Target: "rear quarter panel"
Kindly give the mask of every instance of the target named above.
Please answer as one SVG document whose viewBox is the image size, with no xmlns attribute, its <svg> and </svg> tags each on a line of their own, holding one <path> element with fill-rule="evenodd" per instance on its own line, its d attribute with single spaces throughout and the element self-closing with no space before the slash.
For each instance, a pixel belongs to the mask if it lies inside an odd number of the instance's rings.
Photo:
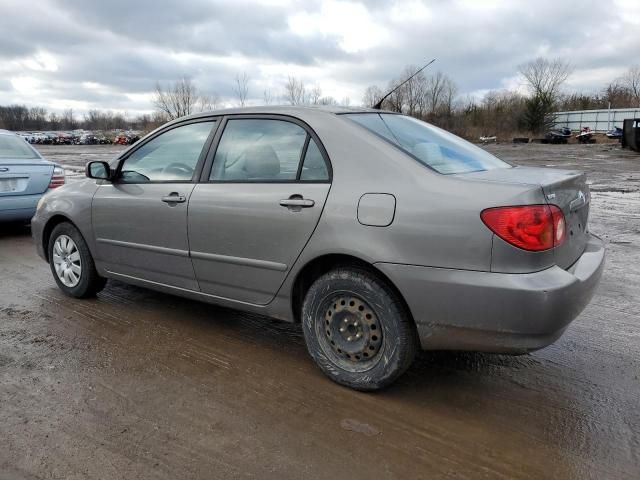
<svg viewBox="0 0 640 480">
<path fill-rule="evenodd" d="M 469 270 L 490 270 L 493 233 L 480 220 L 480 212 L 485 208 L 498 205 L 540 202 L 542 193 L 539 189 L 518 185 L 500 185 L 479 181 L 472 181 L 439 174 L 420 164 L 391 145 L 343 117 L 337 117 L 310 122 L 322 140 L 332 162 L 333 181 L 323 214 L 316 230 L 300 259 L 303 262 L 323 254 L 342 253 L 354 255 L 372 263 L 379 262 L 399 263 Z M 391 225 L 383 227 L 361 225 L 357 218 L 358 201 L 365 193 L 389 193 L 396 197 L 395 217 Z"/>
<path fill-rule="evenodd" d="M 481 222 L 480 213 L 484 208 L 502 205 L 543 202 L 541 188 L 519 185 L 499 185 L 438 174 L 409 157 L 396 148 L 343 117 L 309 114 L 304 120 L 316 131 L 323 143 L 331 160 L 333 171 L 333 181 L 323 213 L 315 232 L 293 267 L 269 310 L 277 318 L 290 318 L 291 312 L 285 313 L 285 305 L 290 306 L 290 295 L 297 275 L 309 262 L 321 256 L 331 254 L 344 254 L 353 256 L 372 264 L 380 262 L 434 267 L 461 270 L 490 271 L 494 234 Z M 389 193 L 396 197 L 395 216 L 391 225 L 384 227 L 362 225 L 357 218 L 358 201 L 365 193 Z"/>
</svg>

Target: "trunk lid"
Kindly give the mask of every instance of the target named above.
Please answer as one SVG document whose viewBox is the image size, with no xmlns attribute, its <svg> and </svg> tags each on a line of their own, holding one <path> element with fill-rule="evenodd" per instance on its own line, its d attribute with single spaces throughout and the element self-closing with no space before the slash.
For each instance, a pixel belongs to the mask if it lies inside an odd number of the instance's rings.
<svg viewBox="0 0 640 480">
<path fill-rule="evenodd" d="M 30 195 L 43 193 L 48 189 L 49 183 L 53 172 L 54 164 L 43 159 L 15 160 L 2 159 L 0 162 L 0 197 L 19 195 Z"/>
<path fill-rule="evenodd" d="M 554 249 L 554 260 L 557 265 L 565 269 L 571 266 L 584 252 L 588 239 L 588 230 L 587 226 L 591 197 L 584 172 L 548 168 L 526 167 L 514 167 L 515 168 L 489 170 L 458 175 L 459 177 L 490 182 L 537 186 L 541 188 L 547 203 L 557 205 L 563 212 L 566 224 L 566 238 L 562 245 Z"/>
</svg>

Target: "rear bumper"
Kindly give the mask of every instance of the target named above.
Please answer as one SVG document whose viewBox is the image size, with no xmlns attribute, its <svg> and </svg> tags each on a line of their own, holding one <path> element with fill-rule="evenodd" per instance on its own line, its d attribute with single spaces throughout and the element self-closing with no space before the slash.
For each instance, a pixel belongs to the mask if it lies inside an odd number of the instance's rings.
<svg viewBox="0 0 640 480">
<path fill-rule="evenodd" d="M 0 197 L 0 221 L 28 221 L 35 213 L 38 202 L 44 193 L 40 194 L 32 195 L 20 195 L 4 196 Z"/>
<path fill-rule="evenodd" d="M 456 270 L 384 263 L 375 265 L 390 278 L 403 294 L 416 322 L 421 343 L 423 349 L 438 350 L 467 350 L 503 353 L 522 353 L 542 348 L 554 342 L 589 303 L 599 282 L 604 265 L 605 251 L 603 241 L 591 234 L 583 255 L 567 271 L 555 266 L 539 272 L 524 274 L 510 274 Z"/>
</svg>

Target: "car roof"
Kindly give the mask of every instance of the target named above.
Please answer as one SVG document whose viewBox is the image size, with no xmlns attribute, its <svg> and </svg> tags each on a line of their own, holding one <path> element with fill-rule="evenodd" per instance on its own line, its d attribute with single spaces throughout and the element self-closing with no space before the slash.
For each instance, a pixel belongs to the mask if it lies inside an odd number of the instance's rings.
<svg viewBox="0 0 640 480">
<path fill-rule="evenodd" d="M 386 111 L 363 107 L 339 106 L 317 105 L 294 106 L 292 105 L 278 105 L 276 106 L 268 105 L 257 106 L 230 108 L 198 113 L 183 117 L 180 120 L 204 117 L 215 115 L 255 114 L 270 114 L 293 115 L 302 114 L 313 111 L 325 113 L 331 115 L 353 113 L 397 113 Z"/>
</svg>

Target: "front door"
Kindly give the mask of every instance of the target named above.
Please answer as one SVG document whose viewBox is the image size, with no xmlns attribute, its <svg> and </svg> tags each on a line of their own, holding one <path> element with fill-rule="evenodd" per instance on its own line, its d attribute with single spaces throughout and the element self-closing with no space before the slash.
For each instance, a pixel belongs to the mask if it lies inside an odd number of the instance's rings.
<svg viewBox="0 0 640 480">
<path fill-rule="evenodd" d="M 316 140 L 301 124 L 272 118 L 230 118 L 226 123 L 216 151 L 211 172 L 206 182 L 196 185 L 189 202 L 189 235 L 192 261 L 201 291 L 221 297 L 256 304 L 266 304 L 274 297 L 317 225 L 330 187 L 330 167 Z"/>
<path fill-rule="evenodd" d="M 128 155 L 120 165 L 117 178 L 111 183 L 106 182 L 99 187 L 94 197 L 92 207 L 92 219 L 97 249 L 97 258 L 109 272 L 118 276 L 131 277 L 192 290 L 198 289 L 189 255 L 189 247 L 187 233 L 187 210 L 189 198 L 195 185 L 194 181 L 208 145 L 215 122 L 209 120 L 177 126 L 155 136 Z"/>
</svg>

